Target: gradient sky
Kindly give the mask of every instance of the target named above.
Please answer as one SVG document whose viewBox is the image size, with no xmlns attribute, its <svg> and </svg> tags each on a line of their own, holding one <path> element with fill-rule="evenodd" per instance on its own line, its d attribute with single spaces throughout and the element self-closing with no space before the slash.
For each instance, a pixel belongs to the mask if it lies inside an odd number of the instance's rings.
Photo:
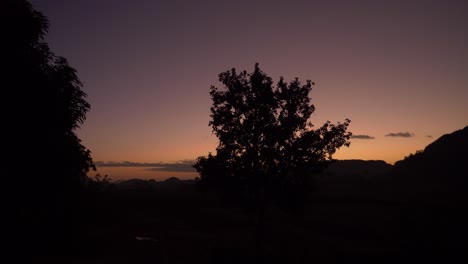
<svg viewBox="0 0 468 264">
<path fill-rule="evenodd" d="M 352 139 L 351 147 L 340 150 L 335 157 L 342 159 L 380 159 L 392 163 L 424 147 L 440 136 L 468 126 L 468 3 L 463 1 L 205 1 L 31 0 L 33 6 L 46 15 L 52 23 L 46 40 L 56 54 L 66 57 L 78 73 L 92 107 L 82 128 L 78 133 L 84 145 L 91 149 L 94 161 L 173 162 L 195 158 L 215 150 L 217 139 L 208 127 L 210 102 L 209 89 L 211 84 L 219 86 L 217 74 L 233 67 L 239 70 L 253 71 L 255 62 L 276 81 L 282 75 L 288 80 L 298 76 L 301 80 L 312 79 L 316 84 L 310 96 L 316 108 L 311 121 L 318 126 L 327 120 L 335 122 L 351 118 L 350 132 L 363 137 Z"/>
</svg>

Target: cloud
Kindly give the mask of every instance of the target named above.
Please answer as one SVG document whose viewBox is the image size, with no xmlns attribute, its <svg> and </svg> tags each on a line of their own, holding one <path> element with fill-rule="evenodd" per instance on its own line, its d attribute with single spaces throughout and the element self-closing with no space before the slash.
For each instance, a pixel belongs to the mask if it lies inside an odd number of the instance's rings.
<svg viewBox="0 0 468 264">
<path fill-rule="evenodd" d="M 156 163 L 143 163 L 126 161 L 118 162 L 112 162 L 96 161 L 95 164 L 98 167 L 146 167 L 146 170 L 156 171 L 175 172 L 193 172 L 196 170 L 192 167 L 191 167 L 194 162 L 193 160 L 183 160 L 173 163 L 164 163 L 160 162 Z"/>
<path fill-rule="evenodd" d="M 427 138 L 433 138 L 433 136 L 431 135 L 426 135 Z"/>
<path fill-rule="evenodd" d="M 375 137 L 367 135 L 352 135 L 351 138 L 356 139 L 375 139 Z"/>
<path fill-rule="evenodd" d="M 409 138 L 414 136 L 414 134 L 409 132 L 400 132 L 396 133 L 390 133 L 384 136 L 389 137 L 398 137 Z"/>
<path fill-rule="evenodd" d="M 147 170 L 156 171 L 175 172 L 195 172 L 195 170 L 192 166 L 191 168 L 192 163 L 188 164 L 184 163 L 166 163 L 168 164 L 164 164 L 164 166 L 156 167 L 152 167 L 147 169 Z"/>
</svg>

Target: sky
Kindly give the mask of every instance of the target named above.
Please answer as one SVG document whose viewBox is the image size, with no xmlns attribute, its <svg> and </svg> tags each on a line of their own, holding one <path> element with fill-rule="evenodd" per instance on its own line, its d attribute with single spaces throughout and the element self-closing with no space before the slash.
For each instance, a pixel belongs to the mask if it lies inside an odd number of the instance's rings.
<svg viewBox="0 0 468 264">
<path fill-rule="evenodd" d="M 335 123 L 351 119 L 350 131 L 355 135 L 349 148 L 341 148 L 333 158 L 342 159 L 384 160 L 391 164 L 424 147 L 442 135 L 465 127 L 468 123 L 468 3 L 463 1 L 210 1 L 32 0 L 33 6 L 48 17 L 51 25 L 46 40 L 57 55 L 64 56 L 77 71 L 91 106 L 86 122 L 77 133 L 86 147 L 90 149 L 99 169 L 113 178 L 135 177 L 148 178 L 172 176 L 184 178 L 194 177 L 195 173 L 182 168 L 188 161 L 215 151 L 218 141 L 209 126 L 211 101 L 208 90 L 211 85 L 220 86 L 217 75 L 232 68 L 252 72 L 257 61 L 261 69 L 276 81 L 282 76 L 288 81 L 296 77 L 302 80 L 310 79 L 316 83 L 310 95 L 316 108 L 311 120 L 317 127 L 329 120 Z"/>
</svg>

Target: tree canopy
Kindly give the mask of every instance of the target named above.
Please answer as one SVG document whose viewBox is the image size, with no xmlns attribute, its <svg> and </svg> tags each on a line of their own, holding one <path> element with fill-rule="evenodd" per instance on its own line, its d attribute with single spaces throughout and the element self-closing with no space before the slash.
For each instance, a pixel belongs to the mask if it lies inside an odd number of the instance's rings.
<svg viewBox="0 0 468 264">
<path fill-rule="evenodd" d="M 42 165 L 49 164 L 54 166 L 64 178 L 72 179 L 76 182 L 82 180 L 93 166 L 89 150 L 84 147 L 75 132 L 84 122 L 91 105 L 86 100 L 86 94 L 82 89 L 82 84 L 77 75 L 76 70 L 71 67 L 65 58 L 55 55 L 44 40 L 49 27 L 49 23 L 46 17 L 36 10 L 27 1 L 15 1 L 9 0 L 4 3 L 7 7 L 3 12 L 13 26 L 8 27 L 6 42 L 8 49 L 5 53 L 7 87 L 5 97 L 8 110 L 7 120 L 10 125 L 9 134 L 14 143 L 10 153 L 23 157 L 29 155 L 28 162 L 43 161 Z"/>
<path fill-rule="evenodd" d="M 70 66 L 65 58 L 55 55 L 44 40 L 49 27 L 49 22 L 45 16 L 33 8 L 29 2 L 21 0 L 7 0 L 2 2 L 2 19 L 5 20 L 2 44 L 4 70 L 2 103 L 6 138 L 5 147 L 7 159 L 6 169 L 14 204 L 15 224 L 21 226 L 16 237 L 21 237 L 22 231 L 30 237 L 51 238 L 55 237 L 65 225 L 65 216 L 72 207 L 88 171 L 94 167 L 90 152 L 81 142 L 76 132 L 85 120 L 90 107 L 75 69 Z M 47 243 L 35 241 L 42 245 Z M 30 243 L 35 243 L 33 238 Z"/>
<path fill-rule="evenodd" d="M 219 80 L 223 85 L 222 89 L 211 85 L 210 92 L 213 103 L 211 109 L 211 120 L 209 124 L 220 141 L 215 155 L 210 154 L 206 157 L 199 157 L 194 165 L 200 175 L 199 183 L 206 186 L 246 191 L 250 195 L 255 195 L 269 193 L 278 196 L 278 190 L 287 186 L 303 186 L 313 174 L 321 171 L 328 163 L 337 149 L 343 146 L 349 146 L 351 133 L 346 131 L 351 120 L 347 119 L 342 123 L 333 124 L 329 121 L 315 130 L 309 119 L 315 109 L 309 96 L 314 83 L 308 79 L 303 85 L 297 78 L 288 83 L 281 77 L 275 86 L 272 79 L 261 71 L 257 62 L 253 73 L 242 72 L 238 73 L 234 69 L 219 74 Z"/>
</svg>

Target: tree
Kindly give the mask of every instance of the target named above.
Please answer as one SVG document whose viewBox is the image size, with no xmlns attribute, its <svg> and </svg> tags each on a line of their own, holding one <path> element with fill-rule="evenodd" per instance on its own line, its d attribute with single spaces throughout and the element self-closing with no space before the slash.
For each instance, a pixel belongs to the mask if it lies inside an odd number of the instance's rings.
<svg viewBox="0 0 468 264">
<path fill-rule="evenodd" d="M 261 209 L 269 202 L 274 201 L 290 206 L 298 203 L 313 175 L 323 170 L 330 161 L 336 150 L 343 146 L 349 146 L 351 133 L 346 131 L 351 120 L 347 119 L 342 123 L 332 124 L 328 121 L 316 130 L 309 119 L 314 110 L 309 94 L 314 83 L 308 80 L 302 85 L 297 77 L 288 84 L 281 76 L 275 88 L 271 78 L 261 71 L 257 62 L 254 72 L 249 74 L 245 71 L 238 74 L 235 69 L 219 74 L 219 81 L 224 85 L 223 89 L 211 85 L 210 93 L 213 103 L 211 109 L 211 120 L 209 124 L 220 141 L 214 156 L 210 153 L 208 157 L 199 157 L 194 165 L 200 176 L 198 180 L 199 184 L 205 187 L 231 193 L 244 194 Z"/>
<path fill-rule="evenodd" d="M 44 40 L 49 24 L 47 18 L 31 6 L 26 0 L 7 0 L 2 3 L 2 17 L 5 21 L 2 61 L 5 67 L 2 93 L 6 140 L 5 149 L 7 156 L 7 173 L 11 188 L 10 196 L 15 197 L 13 213 L 19 232 L 15 237 L 21 237 L 22 231 L 30 237 L 36 235 L 40 242 L 29 239 L 32 247 L 38 250 L 50 240 L 44 238 L 58 239 L 65 234 L 66 221 L 70 220 L 70 212 L 76 202 L 80 189 L 86 178 L 87 172 L 94 167 L 90 151 L 83 145 L 75 132 L 83 123 L 90 108 L 75 69 L 70 66 L 65 58 L 55 55 Z"/>
</svg>

